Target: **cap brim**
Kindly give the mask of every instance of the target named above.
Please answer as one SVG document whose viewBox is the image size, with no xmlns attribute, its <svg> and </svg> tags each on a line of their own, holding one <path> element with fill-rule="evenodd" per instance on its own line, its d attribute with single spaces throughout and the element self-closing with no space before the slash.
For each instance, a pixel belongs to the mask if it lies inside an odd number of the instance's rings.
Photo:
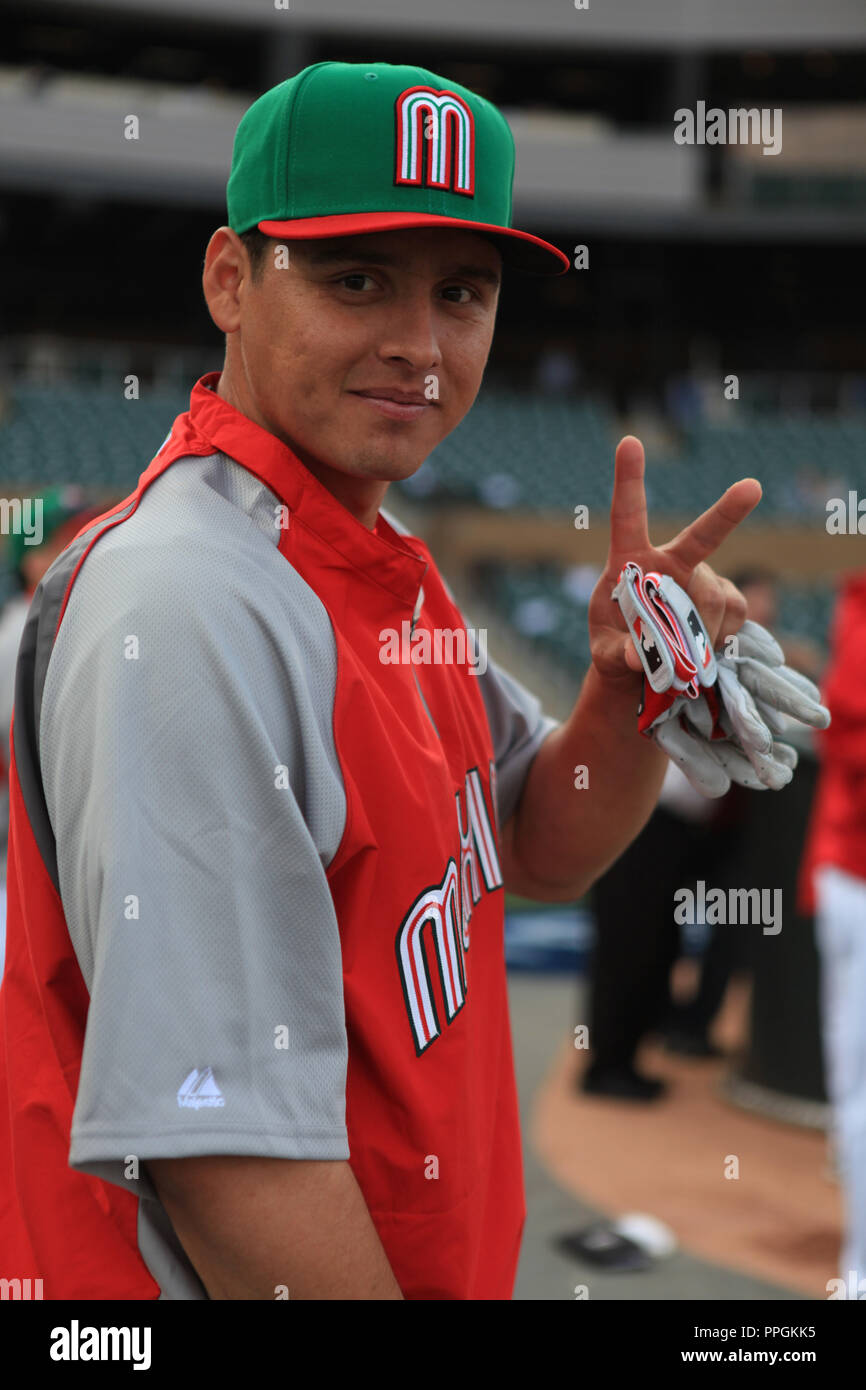
<svg viewBox="0 0 866 1390">
<path fill-rule="evenodd" d="M 454 230 L 474 231 L 495 241 L 501 251 L 504 263 L 519 270 L 537 274 L 560 275 L 570 268 L 570 261 L 566 255 L 551 244 L 528 233 L 495 225 L 431 214 L 418 213 L 372 212 L 287 220 L 265 220 L 258 223 L 258 229 L 267 236 L 292 240 L 319 239 L 367 234 L 378 231 L 430 227 L 444 227 Z"/>
</svg>

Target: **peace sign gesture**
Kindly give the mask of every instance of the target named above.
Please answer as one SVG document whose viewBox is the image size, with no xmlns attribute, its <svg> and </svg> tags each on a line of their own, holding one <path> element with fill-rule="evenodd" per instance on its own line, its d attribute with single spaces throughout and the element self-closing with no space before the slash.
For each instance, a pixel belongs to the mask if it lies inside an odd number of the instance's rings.
<svg viewBox="0 0 866 1390">
<path fill-rule="evenodd" d="M 642 667 L 615 600 L 610 597 L 625 561 L 634 561 L 644 569 L 668 574 L 691 595 L 715 648 L 719 639 L 739 630 L 746 617 L 746 600 L 730 581 L 717 575 L 705 561 L 756 506 L 763 493 L 757 479 L 745 478 L 732 485 L 709 509 L 683 529 L 674 539 L 657 548 L 650 543 L 644 480 L 645 460 L 643 446 L 634 436 L 627 436 L 619 443 L 615 458 L 615 477 L 611 513 L 611 535 L 606 567 L 593 592 L 588 611 L 591 652 L 594 667 L 606 682 L 639 686 Z"/>
</svg>

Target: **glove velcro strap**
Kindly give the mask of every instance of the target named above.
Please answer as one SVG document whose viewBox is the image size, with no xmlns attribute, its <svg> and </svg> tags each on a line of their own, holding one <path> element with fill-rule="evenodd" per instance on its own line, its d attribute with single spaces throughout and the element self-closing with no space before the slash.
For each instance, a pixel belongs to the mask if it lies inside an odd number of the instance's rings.
<svg viewBox="0 0 866 1390">
<path fill-rule="evenodd" d="M 640 658 L 648 684 L 654 692 L 660 693 L 669 689 L 675 680 L 675 664 L 664 630 L 643 593 L 643 575 L 639 566 L 630 562 L 624 566 L 612 595 L 617 602 L 631 634 L 635 648 Z"/>
<path fill-rule="evenodd" d="M 650 572 L 645 575 L 645 587 L 656 608 L 670 628 L 672 641 L 682 652 L 689 665 L 694 667 L 701 685 L 708 689 L 716 681 L 716 661 L 709 635 L 692 599 L 670 576 Z"/>
<path fill-rule="evenodd" d="M 649 738 L 653 729 L 663 722 L 673 717 L 670 713 L 672 706 L 682 701 L 682 693 L 673 689 L 663 692 L 654 691 L 645 679 L 641 704 L 638 713 L 638 731 Z"/>
<path fill-rule="evenodd" d="M 698 667 L 693 660 L 677 614 L 658 594 L 657 580 L 662 576 L 644 576 L 640 566 L 633 562 L 626 562 L 612 595 L 618 603 L 641 661 L 648 682 L 653 692 L 662 693 L 672 688 L 693 698 L 698 694 Z"/>
</svg>

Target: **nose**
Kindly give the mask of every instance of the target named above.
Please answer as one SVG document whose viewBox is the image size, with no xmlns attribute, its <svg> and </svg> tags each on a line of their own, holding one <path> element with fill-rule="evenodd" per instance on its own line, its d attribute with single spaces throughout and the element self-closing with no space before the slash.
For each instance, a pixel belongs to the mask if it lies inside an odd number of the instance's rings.
<svg viewBox="0 0 866 1390">
<path fill-rule="evenodd" d="M 383 335 L 379 350 L 380 360 L 392 362 L 399 361 L 408 364 L 415 372 L 428 371 L 441 364 L 441 351 L 438 340 L 435 307 L 431 302 L 428 293 L 399 299 L 394 305 Z"/>
</svg>

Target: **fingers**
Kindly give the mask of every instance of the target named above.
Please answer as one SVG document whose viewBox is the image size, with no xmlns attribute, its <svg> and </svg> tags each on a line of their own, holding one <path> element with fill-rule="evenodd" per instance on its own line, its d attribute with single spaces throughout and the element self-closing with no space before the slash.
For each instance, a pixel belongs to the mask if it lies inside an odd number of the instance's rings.
<svg viewBox="0 0 866 1390">
<path fill-rule="evenodd" d="M 632 670 L 636 672 L 642 672 L 643 668 L 638 654 L 630 637 L 626 641 L 624 651 L 626 665 Z"/>
<path fill-rule="evenodd" d="M 615 454 L 615 475 L 611 511 L 610 556 L 628 558 L 649 548 L 647 508 L 644 484 L 645 457 L 642 444 L 633 436 L 626 436 L 621 441 Z M 618 572 L 621 566 L 616 560 L 613 567 Z"/>
<path fill-rule="evenodd" d="M 590 647 L 592 662 L 597 671 L 607 680 L 618 684 L 622 684 L 624 688 L 638 692 L 642 686 L 643 669 L 630 635 L 609 627 L 604 627 L 591 635 Z"/>
<path fill-rule="evenodd" d="M 701 562 L 695 569 L 687 585 L 687 592 L 694 602 L 708 632 L 713 648 L 718 650 L 726 637 L 738 631 L 746 619 L 747 606 L 745 598 L 731 581 L 719 575 L 705 562 Z"/>
<path fill-rule="evenodd" d="M 652 737 L 673 762 L 678 764 L 692 785 L 704 795 L 713 798 L 723 796 L 730 788 L 730 778 L 715 755 L 714 749 L 706 742 L 693 737 L 683 728 L 678 719 L 671 719 L 653 729 Z"/>
<path fill-rule="evenodd" d="M 761 718 L 750 691 L 740 683 L 737 674 L 721 661 L 718 668 L 718 688 L 736 737 L 748 757 L 753 750 L 762 754 L 770 754 L 772 747 L 772 733 Z"/>
<path fill-rule="evenodd" d="M 741 658 L 737 664 L 737 675 L 742 685 L 752 694 L 782 713 L 789 715 L 801 722 L 817 729 L 827 728 L 830 721 L 829 711 L 820 702 L 819 691 L 807 678 L 783 665 L 775 668 L 768 668 L 750 658 Z"/>
<path fill-rule="evenodd" d="M 785 662 L 785 654 L 771 633 L 766 629 L 752 620 L 747 619 L 739 629 L 737 654 L 741 656 L 752 657 L 770 666 L 779 666 Z"/>
<path fill-rule="evenodd" d="M 707 630 L 712 648 L 715 649 L 726 609 L 726 599 L 722 579 L 707 564 L 700 564 L 694 571 L 686 587 L 689 595 L 693 601 Z"/>
<path fill-rule="evenodd" d="M 682 531 L 664 548 L 690 571 L 714 552 L 724 540 L 750 513 L 760 500 L 762 493 L 761 485 L 757 480 L 746 478 L 734 484 L 706 511 Z"/>
<path fill-rule="evenodd" d="M 718 634 L 717 646 L 722 645 L 727 637 L 737 633 L 742 627 L 746 620 L 747 614 L 747 602 L 744 596 L 731 581 L 718 575 L 724 599 L 724 608 Z"/>
</svg>

